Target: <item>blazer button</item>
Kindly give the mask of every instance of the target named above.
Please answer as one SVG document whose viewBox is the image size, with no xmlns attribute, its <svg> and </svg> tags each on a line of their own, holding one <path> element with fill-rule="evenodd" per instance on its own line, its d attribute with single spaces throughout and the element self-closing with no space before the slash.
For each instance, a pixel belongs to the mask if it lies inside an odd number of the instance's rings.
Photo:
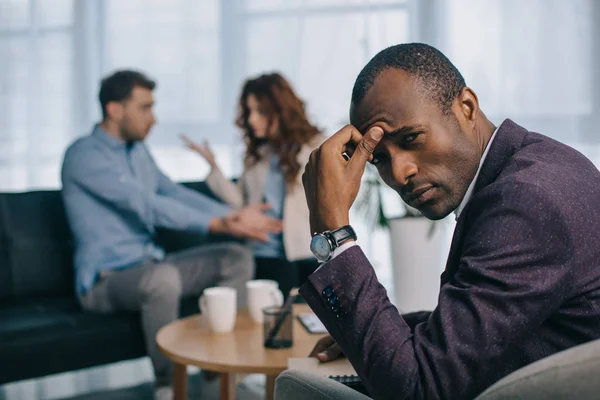
<svg viewBox="0 0 600 400">
<path fill-rule="evenodd" d="M 334 293 L 333 289 L 330 287 L 326 287 L 322 292 L 323 296 L 327 297 L 327 298 L 331 297 Z"/>
<path fill-rule="evenodd" d="M 328 300 L 327 300 L 330 305 L 334 305 L 338 304 L 339 300 L 337 296 L 333 295 L 332 297 L 328 298 Z"/>
<path fill-rule="evenodd" d="M 333 312 L 337 314 L 341 314 L 343 308 L 341 304 L 337 303 L 336 303 L 332 305 L 331 304 L 331 308 Z"/>
</svg>

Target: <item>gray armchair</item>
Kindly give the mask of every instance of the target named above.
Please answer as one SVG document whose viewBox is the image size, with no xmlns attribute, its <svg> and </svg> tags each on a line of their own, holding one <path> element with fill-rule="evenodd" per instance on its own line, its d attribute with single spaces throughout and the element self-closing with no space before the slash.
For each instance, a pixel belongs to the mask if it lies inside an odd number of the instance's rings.
<svg viewBox="0 0 600 400">
<path fill-rule="evenodd" d="M 507 399 L 516 400 L 554 400 L 573 399 L 584 400 L 600 398 L 600 339 L 568 349 L 545 358 L 522 368 L 508 375 L 493 385 L 475 399 L 477 400 L 503 400 Z"/>
<path fill-rule="evenodd" d="M 522 368 L 512 373 L 500 380 L 478 396 L 475 400 L 566 400 L 570 399 L 585 400 L 593 400 L 600 399 L 600 339 L 552 355 Z M 330 400 L 368 400 L 367 397 L 330 379 L 309 374 L 304 372 L 287 370 L 276 379 L 275 400 L 325 399 Z"/>
</svg>

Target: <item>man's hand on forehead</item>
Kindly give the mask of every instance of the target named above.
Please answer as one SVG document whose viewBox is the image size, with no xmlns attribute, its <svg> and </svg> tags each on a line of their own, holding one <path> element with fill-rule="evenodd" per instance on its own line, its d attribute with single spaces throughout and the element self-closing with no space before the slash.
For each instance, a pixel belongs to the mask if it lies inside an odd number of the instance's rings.
<svg viewBox="0 0 600 400">
<path fill-rule="evenodd" d="M 312 153 L 303 175 L 303 182 L 311 219 L 311 233 L 334 229 L 349 224 L 349 210 L 357 195 L 366 163 L 372 159 L 372 152 L 383 136 L 383 130 L 379 127 L 371 127 L 363 137 L 353 125 L 347 125 L 332 136 L 316 150 Z"/>
</svg>

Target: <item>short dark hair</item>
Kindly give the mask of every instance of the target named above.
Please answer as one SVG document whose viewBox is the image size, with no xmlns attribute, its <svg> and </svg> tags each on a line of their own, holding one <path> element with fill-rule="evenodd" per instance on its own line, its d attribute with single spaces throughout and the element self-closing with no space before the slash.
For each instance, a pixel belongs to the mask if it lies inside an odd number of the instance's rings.
<svg viewBox="0 0 600 400">
<path fill-rule="evenodd" d="M 106 107 L 109 102 L 115 101 L 119 102 L 127 99 L 131 96 L 132 92 L 135 87 L 140 87 L 152 90 L 156 87 L 156 83 L 141 72 L 130 70 L 120 70 L 102 79 L 99 94 L 99 100 L 101 105 L 103 118 L 106 118 L 107 112 Z"/>
<path fill-rule="evenodd" d="M 388 47 L 374 56 L 358 75 L 352 93 L 352 103 L 357 106 L 372 86 L 381 72 L 391 68 L 401 69 L 417 77 L 426 94 L 430 95 L 432 99 L 438 101 L 444 113 L 448 112 L 454 99 L 466 85 L 463 77 L 459 71 L 445 55 L 433 47 L 422 43 L 409 43 Z"/>
</svg>

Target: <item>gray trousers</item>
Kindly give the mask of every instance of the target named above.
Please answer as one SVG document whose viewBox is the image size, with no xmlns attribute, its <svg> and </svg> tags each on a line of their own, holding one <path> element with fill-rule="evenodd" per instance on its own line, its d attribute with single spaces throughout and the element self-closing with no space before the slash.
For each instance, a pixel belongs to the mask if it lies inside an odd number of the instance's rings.
<svg viewBox="0 0 600 400">
<path fill-rule="evenodd" d="M 227 286 L 237 289 L 238 307 L 244 307 L 247 299 L 245 282 L 252 278 L 254 271 L 254 261 L 251 248 L 235 243 L 221 243 L 198 247 L 170 254 L 163 261 L 145 263 L 129 269 L 104 274 L 94 286 L 80 298 L 80 303 L 85 310 L 96 312 L 109 313 L 120 311 L 140 312 L 146 347 L 154 368 L 157 386 L 167 385 L 171 384 L 172 372 L 172 363 L 160 353 L 155 341 L 155 336 L 160 328 L 178 318 L 180 298 L 190 296 L 199 296 L 206 288 L 214 286 Z"/>
</svg>

